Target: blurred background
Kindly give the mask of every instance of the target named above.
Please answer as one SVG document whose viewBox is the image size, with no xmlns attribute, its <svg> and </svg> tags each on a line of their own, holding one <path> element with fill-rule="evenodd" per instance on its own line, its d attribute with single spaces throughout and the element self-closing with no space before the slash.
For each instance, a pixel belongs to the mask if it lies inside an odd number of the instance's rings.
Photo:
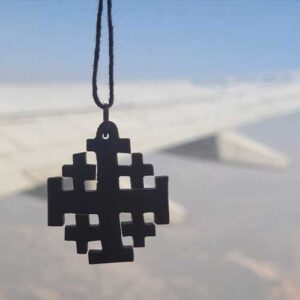
<svg viewBox="0 0 300 300">
<path fill-rule="evenodd" d="M 87 255 L 77 255 L 75 242 L 64 242 L 64 228 L 47 226 L 46 180 L 50 176 L 61 176 L 61 165 L 72 162 L 72 153 L 85 150 L 85 140 L 94 136 L 103 114 L 94 104 L 91 94 L 91 80 L 98 0 L 0 0 L 0 274 L 0 300 L 117 299 L 154 299 L 261 300 L 275 299 L 300 300 L 300 135 L 300 71 L 300 1 L 144 0 L 113 0 L 113 14 L 115 33 L 115 62 L 116 102 L 111 111 L 111 119 L 119 126 L 120 136 L 131 138 L 133 151 L 143 151 L 145 162 L 154 164 L 155 174 L 170 176 L 171 224 L 156 227 L 157 236 L 146 238 L 146 248 L 135 248 L 135 262 L 101 265 L 89 265 Z M 100 96 L 107 98 L 107 29 L 104 25 L 100 70 Z M 74 217 L 67 215 L 67 224 L 74 224 Z M 124 238 L 124 244 L 132 244 L 132 238 Z M 96 243 L 91 243 L 90 248 L 101 247 Z"/>
</svg>

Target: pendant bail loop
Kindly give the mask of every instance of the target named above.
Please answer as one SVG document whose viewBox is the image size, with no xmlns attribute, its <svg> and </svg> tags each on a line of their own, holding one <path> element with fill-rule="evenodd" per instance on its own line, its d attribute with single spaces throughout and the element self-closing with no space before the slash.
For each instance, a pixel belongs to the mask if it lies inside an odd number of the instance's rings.
<svg viewBox="0 0 300 300">
<path fill-rule="evenodd" d="M 103 122 L 105 125 L 105 131 L 104 133 L 106 137 L 109 133 L 109 105 L 107 102 L 105 105 L 104 103 L 103 110 Z"/>
</svg>

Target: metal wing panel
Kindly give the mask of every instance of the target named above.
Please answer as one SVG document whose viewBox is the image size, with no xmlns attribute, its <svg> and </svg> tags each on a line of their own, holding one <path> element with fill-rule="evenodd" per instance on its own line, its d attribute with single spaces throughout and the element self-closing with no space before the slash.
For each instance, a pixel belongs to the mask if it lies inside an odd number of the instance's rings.
<svg viewBox="0 0 300 300">
<path fill-rule="evenodd" d="M 181 82 L 170 84 L 141 84 L 136 87 L 137 95 L 128 93 L 129 87 L 123 86 L 119 87 L 119 91 L 123 92 L 123 97 L 111 111 L 111 119 L 120 127 L 120 136 L 130 137 L 132 141 L 132 148 L 139 152 L 153 151 L 189 142 L 222 130 L 235 127 L 292 112 L 300 108 L 300 84 L 293 82 L 266 84 L 242 84 L 204 88 Z M 0 173 L 1 181 L 8 184 L 1 184 L 0 195 L 32 187 L 45 182 L 47 177 L 59 175 L 60 165 L 71 162 L 72 157 L 71 153 L 85 151 L 86 139 L 95 136 L 97 128 L 102 118 L 102 113 L 94 106 L 87 107 L 86 103 L 92 101 L 89 92 L 89 85 L 74 85 L 42 86 L 22 86 L 0 87 Z M 26 111 L 21 110 L 19 97 L 20 93 L 25 93 Z M 130 90 L 136 90 L 133 85 Z M 148 93 L 154 100 L 149 99 Z M 91 100 L 83 102 L 86 98 Z M 59 102 L 63 107 L 59 108 Z"/>
</svg>

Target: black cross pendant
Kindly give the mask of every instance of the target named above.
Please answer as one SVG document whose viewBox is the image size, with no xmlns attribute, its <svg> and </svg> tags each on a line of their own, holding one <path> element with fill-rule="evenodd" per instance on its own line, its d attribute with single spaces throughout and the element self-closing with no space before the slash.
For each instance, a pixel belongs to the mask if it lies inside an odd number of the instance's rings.
<svg viewBox="0 0 300 300">
<path fill-rule="evenodd" d="M 168 176 L 155 177 L 155 188 L 144 188 L 144 176 L 154 175 L 153 166 L 143 163 L 143 156 L 139 153 L 132 153 L 132 165 L 118 165 L 117 153 L 130 153 L 130 140 L 119 138 L 117 126 L 109 121 L 108 137 L 104 135 L 107 124 L 102 123 L 98 129 L 96 137 L 87 141 L 87 151 L 96 152 L 97 166 L 86 163 L 86 152 L 73 154 L 73 165 L 65 165 L 62 169 L 62 177 L 48 178 L 48 226 L 64 226 L 64 213 L 75 214 L 76 224 L 65 226 L 65 239 L 69 241 L 75 241 L 77 246 L 77 252 L 81 254 L 88 254 L 90 264 L 94 264 L 118 262 L 133 261 L 133 246 L 124 246 L 122 242 L 122 236 L 132 236 L 134 247 L 145 247 L 145 236 L 155 236 L 155 224 L 144 222 L 144 213 L 150 212 L 154 214 L 154 223 L 159 224 L 169 224 L 168 193 Z M 122 175 L 130 177 L 131 183 L 131 189 L 119 189 L 119 179 Z M 71 177 L 73 181 L 73 190 L 63 190 L 63 177 Z M 96 190 L 85 190 L 85 183 L 89 180 L 97 180 Z M 120 213 L 131 213 L 132 222 L 120 222 Z M 89 214 L 98 214 L 99 224 L 90 224 Z M 99 249 L 88 250 L 88 244 L 92 241 L 99 241 Z"/>
</svg>

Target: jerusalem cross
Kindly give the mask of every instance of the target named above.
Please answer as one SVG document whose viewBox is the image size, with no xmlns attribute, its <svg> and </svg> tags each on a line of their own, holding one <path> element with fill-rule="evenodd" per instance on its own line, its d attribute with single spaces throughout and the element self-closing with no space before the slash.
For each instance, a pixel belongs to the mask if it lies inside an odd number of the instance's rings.
<svg viewBox="0 0 300 300">
<path fill-rule="evenodd" d="M 155 224 L 144 222 L 144 213 L 150 212 L 154 214 L 154 223 L 159 224 L 169 224 L 168 195 L 168 176 L 155 177 L 155 188 L 144 188 L 144 176 L 153 175 L 153 165 L 144 164 L 142 154 L 133 152 L 131 165 L 119 165 L 117 153 L 130 153 L 130 139 L 119 139 L 117 126 L 109 121 L 109 137 L 104 136 L 105 126 L 103 122 L 100 126 L 95 139 L 88 139 L 87 144 L 87 151 L 96 152 L 97 166 L 86 163 L 86 153 L 78 153 L 73 155 L 73 165 L 65 165 L 62 169 L 63 176 L 48 179 L 48 226 L 64 226 L 64 214 L 76 214 L 76 224 L 65 226 L 65 239 L 69 241 L 75 241 L 77 245 L 77 252 L 83 254 L 88 253 L 90 264 L 110 263 L 115 262 L 133 261 L 133 246 L 123 246 L 122 236 L 132 236 L 135 247 L 145 247 L 145 237 L 155 235 Z M 131 189 L 120 189 L 119 180 L 122 176 L 130 177 Z M 68 177 L 73 178 L 73 190 L 63 190 L 63 177 Z M 88 250 L 88 244 L 92 241 L 99 241 L 102 246 L 102 250 L 96 249 Z M 97 180 L 96 190 L 86 190 L 85 182 L 91 180 Z M 132 222 L 120 222 L 120 213 L 131 213 Z M 100 224 L 90 224 L 89 214 L 97 214 Z"/>
</svg>

